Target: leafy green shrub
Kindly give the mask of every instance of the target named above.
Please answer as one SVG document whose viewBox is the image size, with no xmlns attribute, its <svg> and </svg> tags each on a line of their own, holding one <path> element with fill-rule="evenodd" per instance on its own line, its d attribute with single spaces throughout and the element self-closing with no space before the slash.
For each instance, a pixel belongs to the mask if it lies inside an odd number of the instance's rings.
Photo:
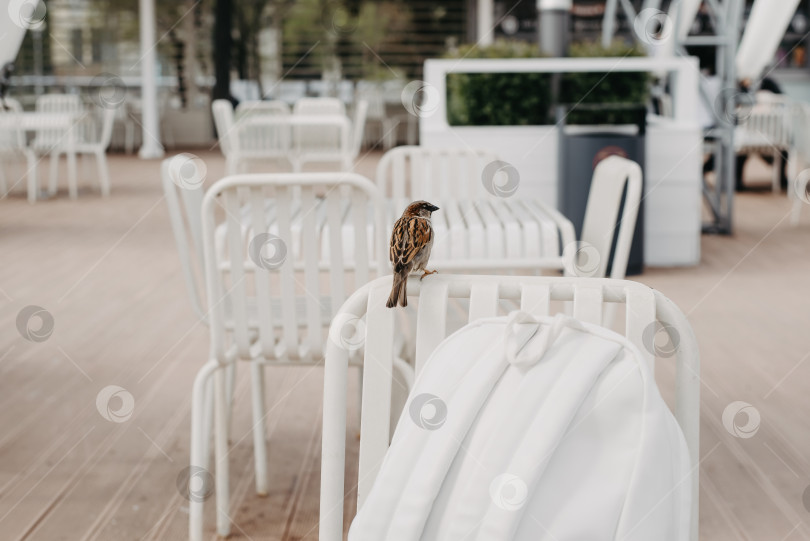
<svg viewBox="0 0 810 541">
<path fill-rule="evenodd" d="M 645 72 L 615 72 L 611 73 L 564 73 L 560 78 L 560 92 L 555 104 L 552 95 L 552 74 L 546 73 L 452 73 L 447 76 L 448 123 L 455 126 L 510 125 L 546 125 L 555 123 L 554 112 L 558 104 L 570 107 L 566 122 L 570 124 L 615 124 L 633 122 L 637 113 L 627 110 L 627 106 L 643 106 L 647 101 L 649 93 L 649 75 Z M 488 47 L 464 46 L 450 54 L 446 58 L 531 58 L 540 57 L 537 46 L 529 43 L 500 40 Z M 612 57 L 643 56 L 642 50 L 616 42 L 607 48 L 591 43 L 573 44 L 570 51 L 571 57 Z"/>
<path fill-rule="evenodd" d="M 592 72 L 588 73 L 565 73 L 562 77 L 560 89 L 560 104 L 569 106 L 566 124 L 621 124 L 634 122 L 636 114 L 627 109 L 646 105 L 649 95 L 649 74 L 645 72 Z M 570 57 L 615 57 L 644 56 L 643 51 L 635 47 L 628 47 L 620 42 L 616 42 L 607 48 L 595 43 L 582 43 L 571 45 Z"/>
<path fill-rule="evenodd" d="M 447 75 L 447 88 L 448 122 L 452 125 L 462 126 L 469 125 L 534 125 L 547 123 L 550 102 L 551 75 L 541 73 L 492 73 L 488 74 L 470 73 L 455 73 Z M 461 47 L 447 58 L 530 58 L 539 56 L 536 46 L 523 42 L 499 40 L 489 47 L 481 47 L 473 45 Z"/>
</svg>

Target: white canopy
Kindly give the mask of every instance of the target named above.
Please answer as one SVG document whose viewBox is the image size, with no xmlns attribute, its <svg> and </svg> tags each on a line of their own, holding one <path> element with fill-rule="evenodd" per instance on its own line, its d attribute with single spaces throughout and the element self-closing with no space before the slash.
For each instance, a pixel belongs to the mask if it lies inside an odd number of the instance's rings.
<svg viewBox="0 0 810 541">
<path fill-rule="evenodd" d="M 6 10 L 0 10 L 0 66 L 15 60 L 29 24 L 25 18 L 16 13 L 20 10 L 15 9 L 15 2 L 11 2 Z"/>
<path fill-rule="evenodd" d="M 755 0 L 750 16 L 737 52 L 736 63 L 737 74 L 739 79 L 747 78 L 756 79 L 762 75 L 763 71 L 772 60 L 777 49 L 799 4 L 799 0 Z"/>
</svg>

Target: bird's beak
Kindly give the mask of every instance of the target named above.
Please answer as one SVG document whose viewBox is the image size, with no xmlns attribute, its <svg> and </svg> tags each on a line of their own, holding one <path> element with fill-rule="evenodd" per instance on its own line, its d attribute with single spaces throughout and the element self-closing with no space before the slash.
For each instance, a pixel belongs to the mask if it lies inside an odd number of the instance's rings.
<svg viewBox="0 0 810 541">
<path fill-rule="evenodd" d="M 436 206 L 431 204 L 429 204 L 425 207 L 431 212 L 433 212 L 440 209 Z"/>
</svg>

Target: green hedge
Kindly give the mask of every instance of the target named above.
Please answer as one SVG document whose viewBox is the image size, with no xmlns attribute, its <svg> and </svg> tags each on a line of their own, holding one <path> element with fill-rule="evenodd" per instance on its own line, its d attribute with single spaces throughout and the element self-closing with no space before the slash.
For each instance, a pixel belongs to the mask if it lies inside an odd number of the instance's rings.
<svg viewBox="0 0 810 541">
<path fill-rule="evenodd" d="M 467 74 L 456 73 L 447 75 L 448 122 L 452 125 L 466 126 L 471 125 L 534 125 L 547 123 L 548 111 L 551 95 L 551 78 L 549 74 L 539 73 L 527 73 Z M 466 46 L 460 48 L 449 58 L 530 58 L 538 56 L 537 47 L 524 42 L 497 41 L 489 47 Z"/>
<path fill-rule="evenodd" d="M 455 126 L 506 125 L 546 125 L 555 123 L 555 110 L 558 105 L 569 106 L 569 113 L 565 121 L 570 124 L 609 124 L 632 122 L 632 113 L 614 108 L 620 106 L 646 104 L 649 94 L 649 74 L 642 72 L 619 72 L 615 73 L 564 73 L 560 78 L 560 91 L 557 101 L 552 98 L 552 75 L 547 73 L 447 74 L 448 123 Z M 540 56 L 536 45 L 523 42 L 497 41 L 489 47 L 465 46 L 450 54 L 447 58 L 531 58 Z M 640 50 L 617 43 L 606 49 L 596 44 L 574 44 L 570 51 L 572 57 L 619 57 L 644 55 Z M 595 104 L 607 104 L 614 107 L 595 108 Z"/>
</svg>

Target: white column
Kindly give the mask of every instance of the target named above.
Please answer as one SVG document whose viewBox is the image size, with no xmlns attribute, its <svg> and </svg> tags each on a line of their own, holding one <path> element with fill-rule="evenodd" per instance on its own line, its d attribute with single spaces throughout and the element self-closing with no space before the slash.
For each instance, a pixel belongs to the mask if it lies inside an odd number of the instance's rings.
<svg viewBox="0 0 810 541">
<path fill-rule="evenodd" d="M 477 0 L 477 44 L 483 46 L 492 45 L 494 38 L 494 9 L 493 0 Z"/>
<path fill-rule="evenodd" d="M 157 98 L 156 65 L 156 21 L 154 0 L 140 0 L 139 24 L 140 28 L 141 68 L 141 86 L 143 142 L 138 155 L 144 159 L 152 159 L 161 158 L 164 154 L 160 139 Z"/>
</svg>

